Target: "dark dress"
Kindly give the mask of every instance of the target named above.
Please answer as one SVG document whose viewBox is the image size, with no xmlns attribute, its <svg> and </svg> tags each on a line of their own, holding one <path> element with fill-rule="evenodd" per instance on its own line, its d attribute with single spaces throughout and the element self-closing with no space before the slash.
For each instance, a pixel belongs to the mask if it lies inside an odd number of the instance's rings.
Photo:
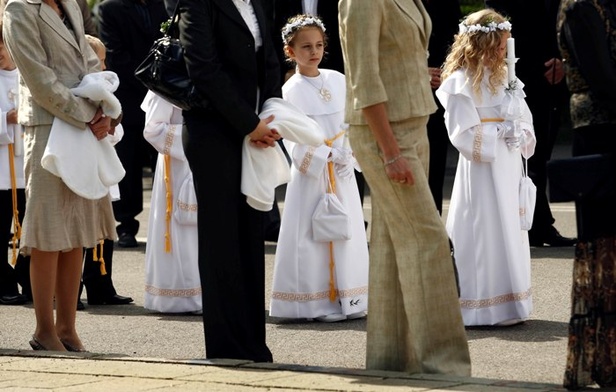
<svg viewBox="0 0 616 392">
<path fill-rule="evenodd" d="M 567 359 L 564 384 L 567 389 L 576 389 L 595 383 L 603 387 L 616 387 L 616 207 L 613 196 L 608 196 L 576 201 L 576 217 L 579 241 L 576 247 L 573 271 L 572 300 Z M 570 105 L 572 125 L 574 129 L 573 155 L 610 154 L 616 157 L 616 35 L 616 4 L 612 1 L 586 0 L 563 0 L 558 19 L 558 33 L 560 48 L 564 60 L 567 80 L 571 95 Z M 611 171 L 612 178 L 616 176 L 616 166 Z"/>
</svg>

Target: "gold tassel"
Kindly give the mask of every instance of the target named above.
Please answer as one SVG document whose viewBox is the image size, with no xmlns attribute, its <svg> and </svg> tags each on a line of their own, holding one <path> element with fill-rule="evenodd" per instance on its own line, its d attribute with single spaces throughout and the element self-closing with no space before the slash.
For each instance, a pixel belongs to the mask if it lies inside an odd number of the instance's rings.
<svg viewBox="0 0 616 392">
<path fill-rule="evenodd" d="M 337 297 L 334 276 L 334 272 L 335 264 L 333 248 L 333 242 L 329 242 L 329 252 L 330 256 L 329 267 L 329 296 L 330 302 L 335 302 Z M 335 193 L 336 189 L 335 179 L 334 172 L 334 164 L 331 160 L 327 163 L 328 175 L 328 186 L 327 193 Z M 334 141 L 345 134 L 345 131 L 341 131 L 331 139 L 327 139 L 323 142 L 328 146 L 331 147 Z"/>
<path fill-rule="evenodd" d="M 99 244 L 100 246 L 100 256 L 98 259 L 98 260 L 100 263 L 100 272 L 102 276 L 107 275 L 107 272 L 105 267 L 105 263 L 103 255 L 104 240 L 100 240 Z M 96 249 L 96 245 L 95 248 L 93 249 Z"/>
<path fill-rule="evenodd" d="M 330 242 L 329 245 L 330 258 L 329 269 L 330 278 L 329 281 L 329 296 L 330 302 L 335 302 L 337 296 L 334 279 L 334 266 L 335 266 L 333 250 L 333 242 Z"/>
<path fill-rule="evenodd" d="M 11 263 L 14 267 L 16 265 L 17 255 L 17 244 L 21 237 L 21 226 L 19 220 L 19 216 L 17 194 L 17 188 L 15 172 L 14 161 L 14 147 L 13 143 L 8 145 L 9 157 L 9 161 L 10 177 L 12 194 L 13 214 L 13 219 L 14 231 L 12 239 L 12 258 Z"/>
<path fill-rule="evenodd" d="M 170 254 L 171 250 L 171 225 L 172 203 L 171 176 L 170 170 L 171 168 L 171 159 L 170 155 L 164 154 L 164 179 L 166 191 L 166 221 L 165 244 L 165 252 Z"/>
</svg>

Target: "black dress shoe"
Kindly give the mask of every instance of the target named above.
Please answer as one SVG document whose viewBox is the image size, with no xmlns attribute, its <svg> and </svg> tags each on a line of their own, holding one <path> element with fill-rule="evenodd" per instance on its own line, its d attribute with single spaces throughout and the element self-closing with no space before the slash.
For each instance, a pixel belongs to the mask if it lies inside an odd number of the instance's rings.
<svg viewBox="0 0 616 392">
<path fill-rule="evenodd" d="M 78 299 L 77 303 L 77 307 L 76 308 L 78 311 L 85 310 L 85 306 L 83 302 L 82 303 L 81 299 Z"/>
<path fill-rule="evenodd" d="M 28 300 L 26 296 L 18 293 L 17 294 L 13 294 L 3 295 L 0 297 L 0 304 L 7 305 L 21 305 L 25 304 Z"/>
<path fill-rule="evenodd" d="M 131 303 L 134 300 L 130 297 L 122 296 L 117 294 L 112 296 L 103 298 L 95 297 L 88 297 L 88 305 L 122 305 Z"/>
<path fill-rule="evenodd" d="M 560 234 L 556 228 L 552 227 L 549 231 L 548 235 L 542 239 L 533 238 L 529 240 L 530 246 L 537 247 L 542 247 L 545 245 L 552 247 L 565 247 L 574 246 L 577 242 L 577 238 L 573 238 L 565 237 Z"/>
<path fill-rule="evenodd" d="M 124 248 L 131 248 L 138 247 L 138 243 L 134 235 L 127 233 L 120 233 L 119 236 L 118 242 L 118 246 Z"/>
</svg>

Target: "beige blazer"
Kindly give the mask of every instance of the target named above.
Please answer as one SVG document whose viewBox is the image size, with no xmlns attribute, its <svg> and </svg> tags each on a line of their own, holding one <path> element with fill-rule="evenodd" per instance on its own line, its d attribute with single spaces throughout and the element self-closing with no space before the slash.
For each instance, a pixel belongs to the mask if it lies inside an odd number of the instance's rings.
<svg viewBox="0 0 616 392">
<path fill-rule="evenodd" d="M 78 85 L 84 75 L 98 70 L 99 63 L 98 58 L 85 39 L 83 23 L 81 11 L 75 0 L 61 0 L 66 14 L 73 27 L 74 35 L 55 14 L 54 10 L 40 0 L 9 0 L 4 11 L 3 34 L 6 46 L 20 72 L 20 80 L 18 122 L 27 126 L 52 124 L 55 116 L 80 129 L 86 129 L 86 123 L 92 119 L 99 104 L 74 95 L 69 89 Z"/>
<path fill-rule="evenodd" d="M 437 109 L 430 86 L 427 62 L 429 37 L 431 32 L 432 24 L 421 0 L 340 0 L 339 5 L 339 22 L 340 36 L 345 64 L 345 74 L 347 85 L 347 96 L 345 118 L 349 124 L 366 124 L 361 112 L 362 108 L 385 102 L 391 122 L 429 115 Z"/>
</svg>

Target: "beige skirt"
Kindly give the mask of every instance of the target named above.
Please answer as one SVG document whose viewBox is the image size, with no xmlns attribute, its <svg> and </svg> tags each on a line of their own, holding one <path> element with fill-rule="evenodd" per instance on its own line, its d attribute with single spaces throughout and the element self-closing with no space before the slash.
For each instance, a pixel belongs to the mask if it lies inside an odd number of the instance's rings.
<svg viewBox="0 0 616 392">
<path fill-rule="evenodd" d="M 51 125 L 25 127 L 24 139 L 26 194 L 26 209 L 22 227 L 22 231 L 20 244 L 22 253 L 29 254 L 32 248 L 44 251 L 67 251 L 75 248 L 94 247 L 101 239 L 115 239 L 115 221 L 109 195 L 97 200 L 90 200 L 79 196 L 73 192 L 64 184 L 60 178 L 50 173 L 41 166 L 41 161 L 50 133 Z M 89 162 L 75 162 L 76 165 L 85 165 Z"/>
</svg>

